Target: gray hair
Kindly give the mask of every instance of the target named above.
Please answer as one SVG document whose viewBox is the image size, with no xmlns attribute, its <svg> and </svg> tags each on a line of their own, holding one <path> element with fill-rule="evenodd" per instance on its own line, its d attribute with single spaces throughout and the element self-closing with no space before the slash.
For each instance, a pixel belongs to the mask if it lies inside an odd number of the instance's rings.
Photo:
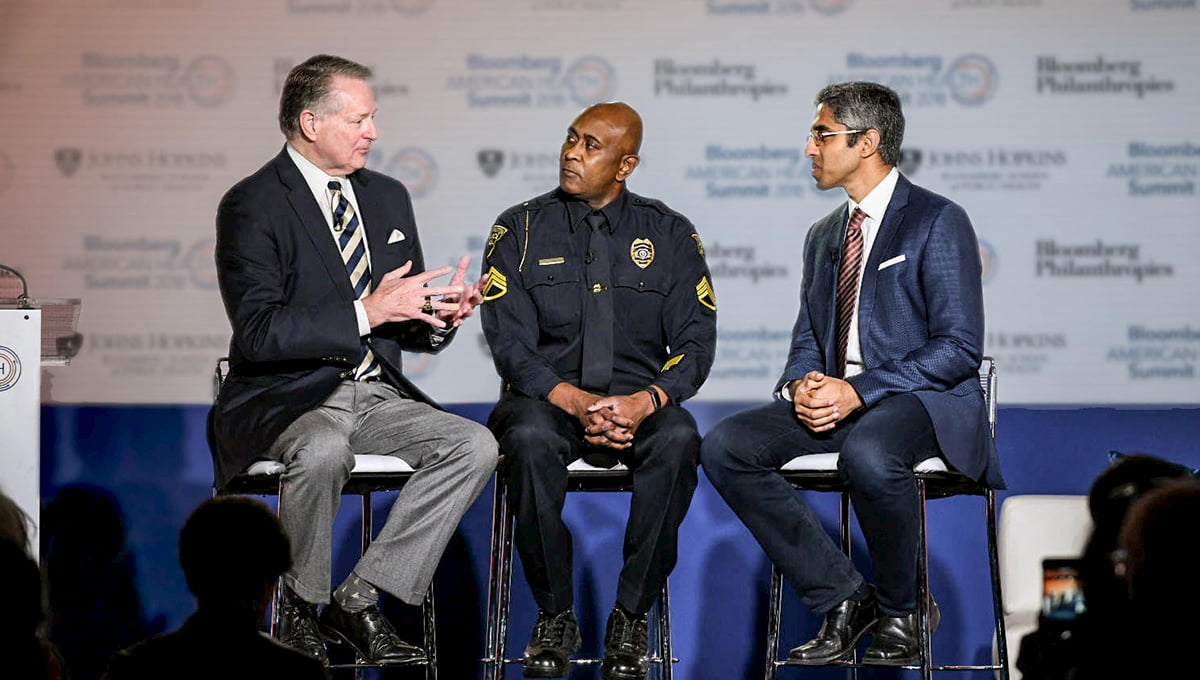
<svg viewBox="0 0 1200 680">
<path fill-rule="evenodd" d="M 324 115 L 333 113 L 330 88 L 333 77 L 338 76 L 367 81 L 373 74 L 369 67 L 341 57 L 321 54 L 311 57 L 291 70 L 286 78 L 280 99 L 279 118 L 280 129 L 287 138 L 291 139 L 299 134 L 299 116 L 305 109 L 316 111 Z"/>
<path fill-rule="evenodd" d="M 905 126 L 899 94 L 887 87 L 874 82 L 845 82 L 829 85 L 822 89 L 815 98 L 814 105 L 824 105 L 832 111 L 835 120 L 851 129 L 876 129 L 880 136 L 879 151 L 882 161 L 889 166 L 898 165 Z M 859 134 L 845 135 L 847 145 L 852 146 L 858 142 Z"/>
</svg>

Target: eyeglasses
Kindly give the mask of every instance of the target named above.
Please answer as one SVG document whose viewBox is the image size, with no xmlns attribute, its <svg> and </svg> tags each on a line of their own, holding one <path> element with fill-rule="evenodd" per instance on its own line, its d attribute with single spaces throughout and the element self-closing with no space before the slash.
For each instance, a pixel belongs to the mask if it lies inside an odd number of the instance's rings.
<svg viewBox="0 0 1200 680">
<path fill-rule="evenodd" d="M 821 132 L 813 131 L 808 135 L 807 140 L 812 141 L 814 145 L 818 147 L 822 146 L 826 138 L 833 136 L 841 135 L 854 134 L 866 132 L 864 129 L 849 129 L 851 130 L 831 131 L 825 131 Z"/>
</svg>

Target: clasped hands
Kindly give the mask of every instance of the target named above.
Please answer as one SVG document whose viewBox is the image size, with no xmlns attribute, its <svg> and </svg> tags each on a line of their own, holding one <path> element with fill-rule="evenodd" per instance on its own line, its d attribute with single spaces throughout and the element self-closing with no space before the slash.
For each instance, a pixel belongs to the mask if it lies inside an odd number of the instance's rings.
<svg viewBox="0 0 1200 680">
<path fill-rule="evenodd" d="M 794 411 L 798 419 L 813 432 L 823 432 L 833 429 L 836 424 L 864 405 L 853 385 L 844 380 L 826 375 L 818 371 L 811 371 L 801 379 L 792 381 L 790 386 Z"/>
<path fill-rule="evenodd" d="M 465 274 L 470 262 L 470 256 L 464 255 L 454 270 L 447 266 L 406 277 L 412 266 L 411 261 L 385 274 L 374 291 L 362 299 L 370 326 L 374 328 L 384 323 L 414 320 L 422 321 L 438 329 L 447 329 L 459 326 L 483 300 L 483 290 L 488 278 L 486 274 L 473 284 L 465 283 Z M 447 286 L 429 286 L 430 282 L 453 272 L 453 276 Z"/>
<path fill-rule="evenodd" d="M 584 441 L 593 446 L 621 450 L 631 447 L 636 432 L 642 421 L 655 410 L 649 394 L 641 390 L 630 395 L 603 396 L 588 392 L 564 382 L 556 386 L 549 395 L 549 401 L 579 420 L 584 429 Z"/>
</svg>

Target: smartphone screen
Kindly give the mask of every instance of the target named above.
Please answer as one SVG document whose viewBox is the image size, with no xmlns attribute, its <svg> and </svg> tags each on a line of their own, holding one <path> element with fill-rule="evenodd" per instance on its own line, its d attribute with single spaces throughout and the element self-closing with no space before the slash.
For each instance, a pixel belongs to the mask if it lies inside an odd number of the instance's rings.
<svg viewBox="0 0 1200 680">
<path fill-rule="evenodd" d="M 1043 560 L 1043 591 L 1042 614 L 1047 619 L 1061 621 L 1073 621 L 1086 610 L 1079 578 L 1079 558 L 1048 558 Z"/>
</svg>

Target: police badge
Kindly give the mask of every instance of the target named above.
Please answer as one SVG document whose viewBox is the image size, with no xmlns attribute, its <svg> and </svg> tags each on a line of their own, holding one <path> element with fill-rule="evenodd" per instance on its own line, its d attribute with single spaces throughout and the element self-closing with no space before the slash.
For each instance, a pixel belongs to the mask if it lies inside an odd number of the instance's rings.
<svg viewBox="0 0 1200 680">
<path fill-rule="evenodd" d="M 641 269 L 645 269 L 654 261 L 655 253 L 653 243 L 648 239 L 640 238 L 634 240 L 631 245 L 630 252 L 632 261 Z"/>
</svg>

